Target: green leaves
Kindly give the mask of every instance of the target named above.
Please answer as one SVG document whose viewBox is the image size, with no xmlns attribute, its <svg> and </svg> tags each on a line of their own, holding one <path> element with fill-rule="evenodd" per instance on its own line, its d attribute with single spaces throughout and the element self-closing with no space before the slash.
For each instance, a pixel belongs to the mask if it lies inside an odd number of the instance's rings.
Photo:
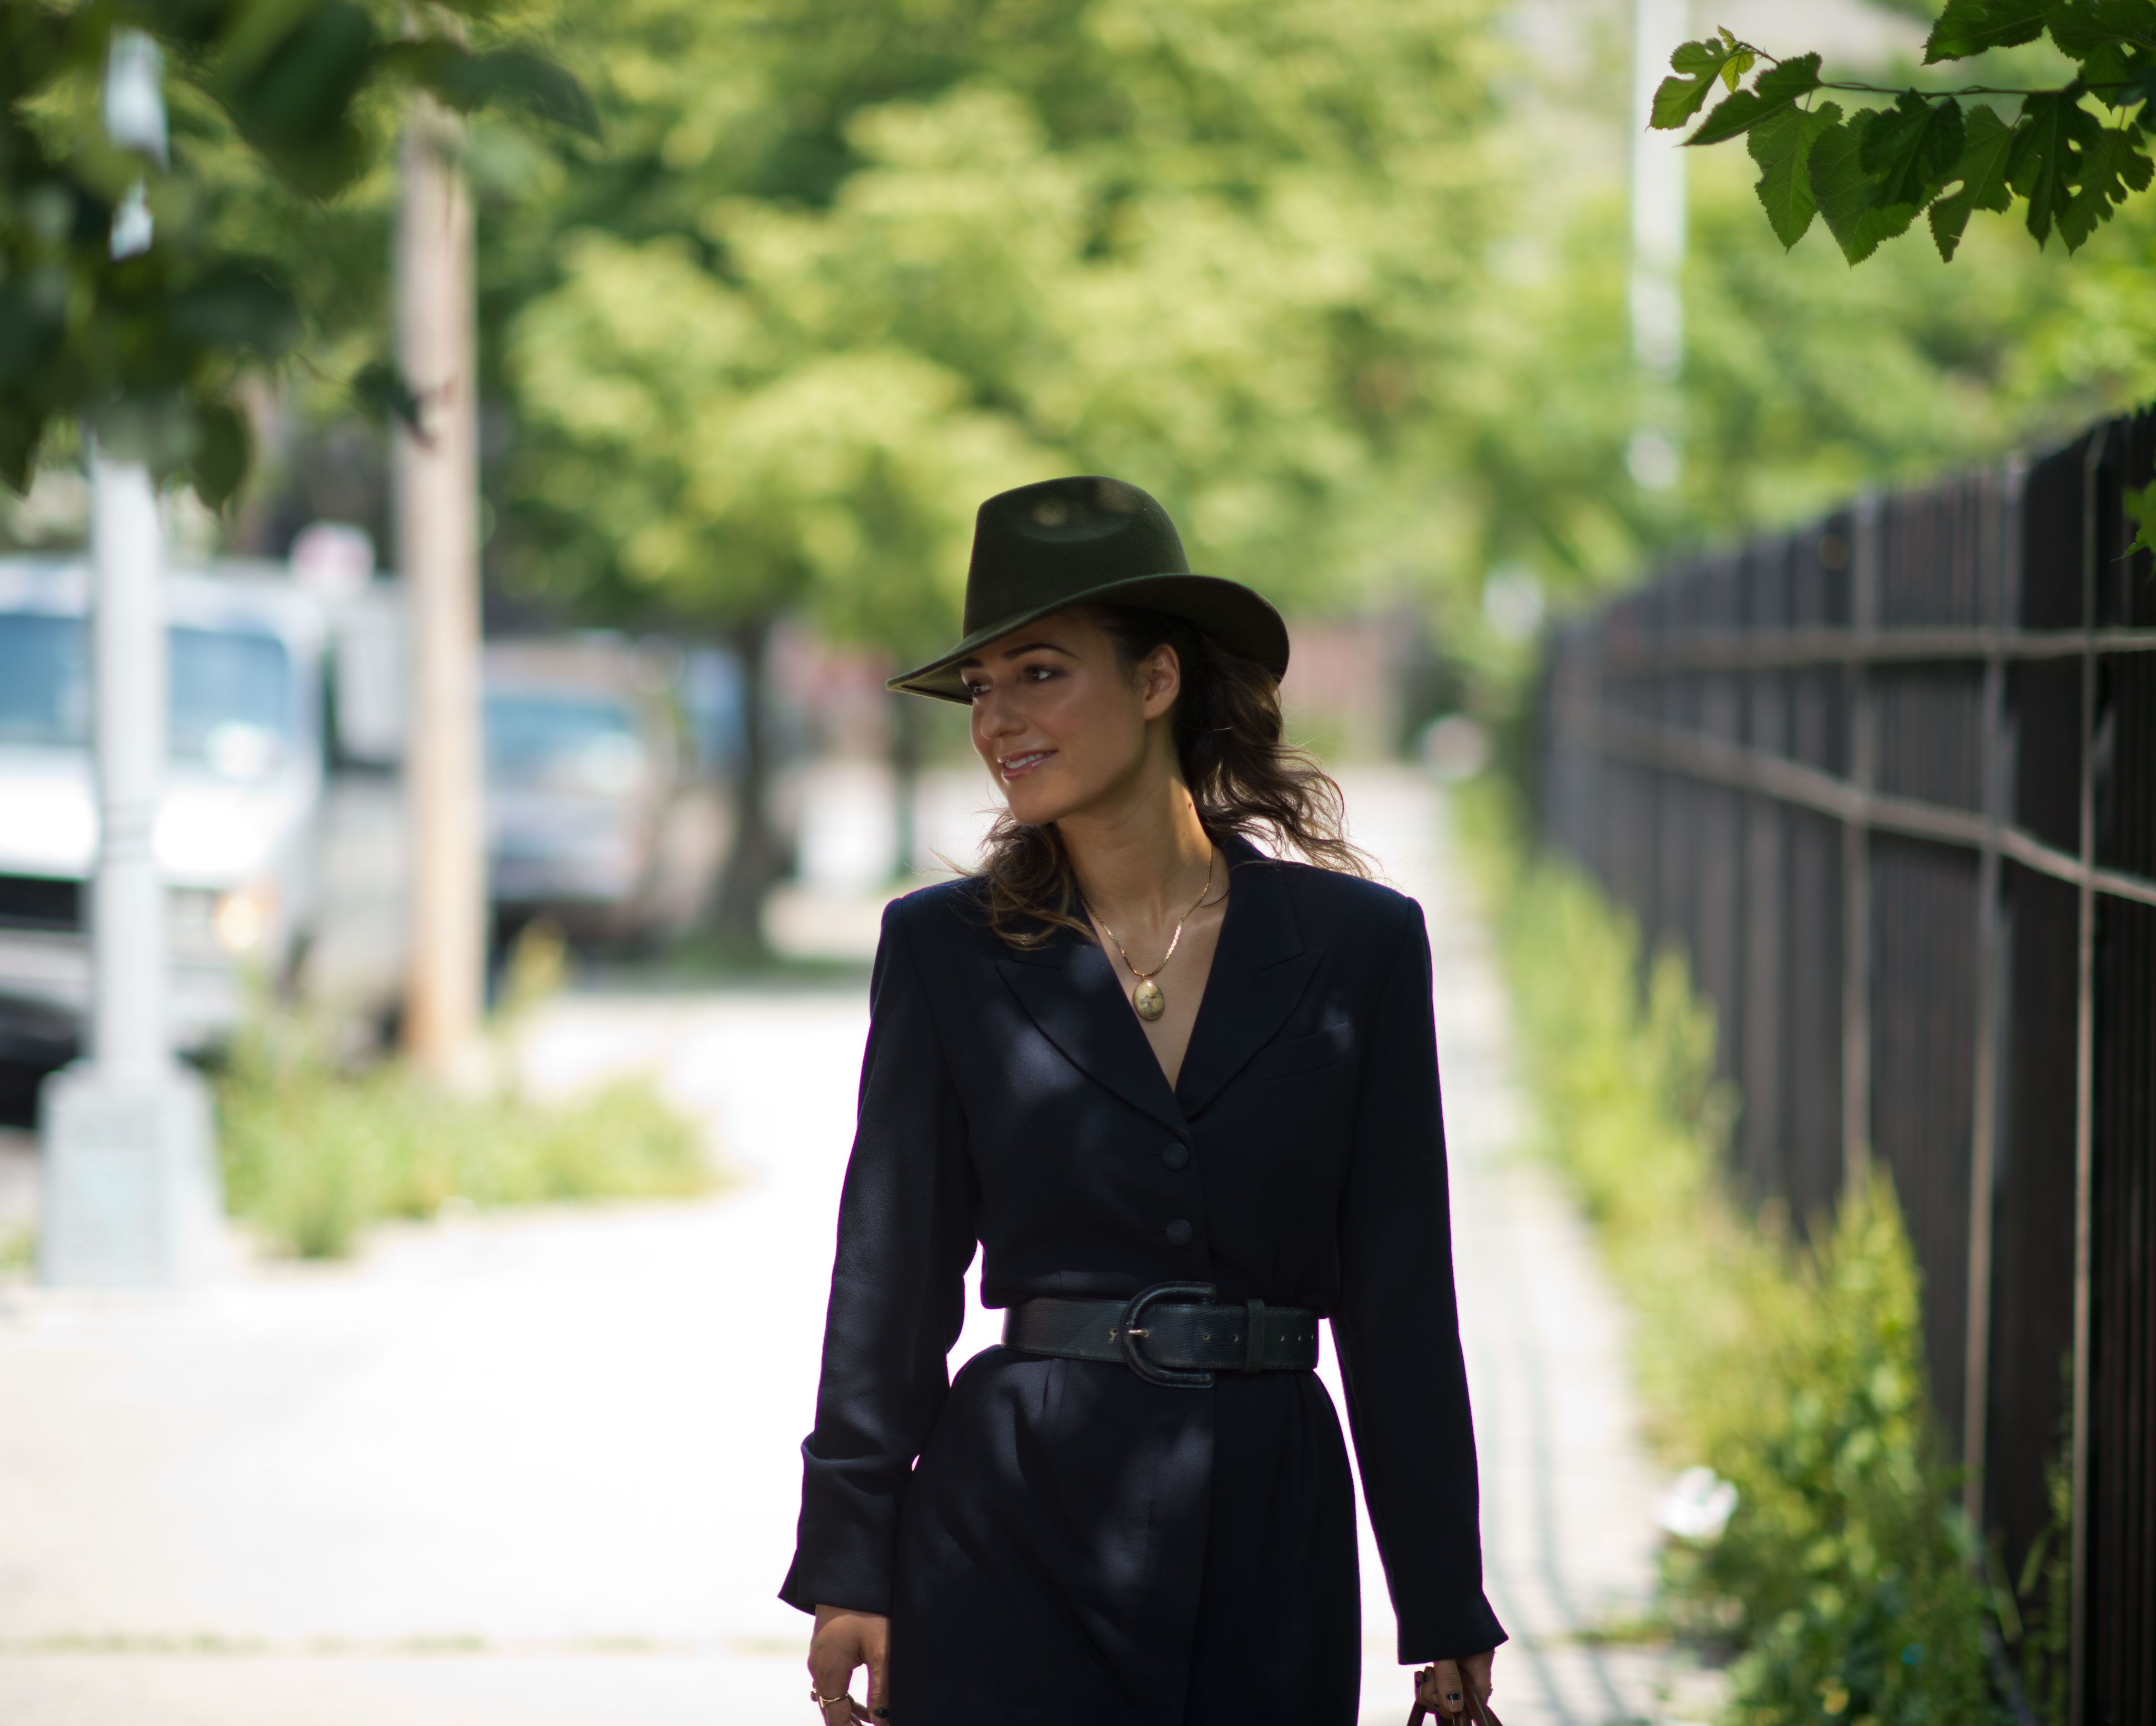
<svg viewBox="0 0 2156 1726">
<path fill-rule="evenodd" d="M 1686 143 L 1687 146 L 1714 144 L 1739 136 L 1789 110 L 1820 86 L 1820 55 L 1813 54 L 1779 64 L 1760 76 L 1753 90 L 1738 91 L 1721 103 Z"/>
<path fill-rule="evenodd" d="M 318 0 L 309 7 L 255 7 L 211 76 L 208 86 L 246 138 L 287 183 L 307 196 L 327 198 L 345 189 L 367 166 L 367 146 L 353 120 L 351 108 L 372 70 L 377 40 L 372 18 L 351 0 Z M 280 38 L 267 35 L 264 18 L 280 18 L 290 26 Z"/>
<path fill-rule="evenodd" d="M 169 300 L 167 322 L 174 338 L 200 347 L 248 351 L 266 361 L 280 358 L 297 346 L 304 331 L 301 314 L 289 289 L 267 264 L 239 258 L 221 260 Z"/>
<path fill-rule="evenodd" d="M 2125 555 L 2129 556 L 2144 551 L 2156 555 L 2156 481 L 2138 489 L 2122 489 L 2122 507 L 2128 520 L 2135 525 L 2137 532 Z"/>
<path fill-rule="evenodd" d="M 1719 38 L 1684 44 L 1674 51 L 1670 63 L 1676 75 L 1664 80 L 1655 95 L 1651 111 L 1652 129 L 1679 130 L 1704 105 L 1718 79 L 1726 81 L 1729 89 L 1756 61 L 1756 51 L 1739 43 L 1724 29 Z"/>
<path fill-rule="evenodd" d="M 247 417 L 228 400 L 216 399 L 200 404 L 196 412 L 197 442 L 191 464 L 196 489 L 202 500 L 213 510 L 222 510 L 234 499 L 252 464 L 253 435 Z"/>
<path fill-rule="evenodd" d="M 1860 158 L 1863 170 L 1875 180 L 1870 199 L 1874 207 L 1887 207 L 1907 204 L 1918 208 L 1928 203 L 1945 182 L 1961 155 L 1964 141 L 1964 118 L 1958 103 L 1933 103 L 1912 90 L 1898 96 L 1893 108 L 1878 114 L 1866 131 Z"/>
<path fill-rule="evenodd" d="M 1989 106 L 1977 105 L 1965 113 L 1965 145 L 1949 178 L 1960 182 L 1961 190 L 1932 204 L 1928 223 L 1941 259 L 1951 262 L 1972 213 L 1979 208 L 2002 213 L 2011 207 L 2011 194 L 2007 183 L 2007 168 L 2014 134 Z"/>
<path fill-rule="evenodd" d="M 1794 247 L 1810 227 L 1818 207 L 1810 178 L 1810 156 L 1819 137 L 1840 118 L 1840 110 L 1835 104 L 1827 103 L 1810 112 L 1789 105 L 1753 127 L 1748 140 L 1748 150 L 1763 171 L 1755 190 L 1775 233 L 1786 248 Z"/>
<path fill-rule="evenodd" d="M 396 44 L 382 49 L 375 58 L 381 69 L 425 89 L 453 110 L 466 114 L 486 106 L 513 110 L 595 140 L 598 136 L 598 116 L 585 90 L 574 77 L 556 64 L 529 51 L 511 49 L 475 53 L 455 43 L 439 39 Z"/>
<path fill-rule="evenodd" d="M 353 403 L 365 417 L 382 426 L 398 422 L 417 437 L 425 438 L 421 406 L 416 393 L 397 365 L 387 360 L 377 359 L 363 365 L 353 377 L 349 387 Z"/>
<path fill-rule="evenodd" d="M 2056 222 L 2066 211 L 2079 179 L 2079 151 L 2102 134 L 2101 122 L 2078 105 L 2082 90 L 2077 84 L 2060 91 L 2026 97 L 2009 158 L 2007 178 L 2010 189 L 2029 203 L 2026 226 L 2040 245 L 2046 243 Z M 2071 251 L 2080 243 L 2070 234 L 2062 233 Z"/>
<path fill-rule="evenodd" d="M 2059 231 L 2070 250 L 2077 249 L 2112 213 L 2112 206 L 2123 202 L 2129 192 L 2146 191 L 2152 181 L 2152 163 L 2133 131 L 2099 127 L 2084 141 L 2078 160 L 2078 184 L 2072 199 L 2058 216 Z"/>
<path fill-rule="evenodd" d="M 209 85 L 242 131 L 292 187 L 318 199 L 333 197 L 351 184 L 369 165 L 368 145 L 354 120 L 354 105 L 362 91 L 372 85 L 401 83 L 424 89 L 459 113 L 488 108 L 507 110 L 594 138 L 598 136 L 596 113 L 580 83 L 563 68 L 533 51 L 511 47 L 475 51 L 448 37 L 424 37 L 382 44 L 368 14 L 352 0 L 300 0 L 295 3 L 253 6 L 245 12 L 219 58 Z"/>
<path fill-rule="evenodd" d="M 1707 146 L 1744 135 L 1763 172 L 1756 190 L 1777 236 L 1791 247 L 1820 213 L 1851 264 L 1862 260 L 1928 207 L 1933 238 L 1943 259 L 1953 259 L 1974 210 L 2008 211 L 2017 196 L 2027 202 L 2026 226 L 2041 247 L 2056 229 L 2070 251 L 2078 249 L 2130 195 L 2148 190 L 2156 175 L 2143 135 L 2156 131 L 2156 0 L 1951 0 L 1933 30 L 1925 56 L 1931 63 L 2028 43 L 2044 34 L 2080 64 L 2081 76 L 2061 89 L 2028 93 L 2010 123 L 1991 107 L 1963 102 L 1969 92 L 1887 91 L 1840 82 L 1833 87 L 1894 96 L 1891 108 L 1859 111 L 1845 122 L 1833 104 L 1821 104 L 1815 120 L 1802 105 L 1824 85 L 1816 54 L 1774 64 L 1747 90 L 1731 71 L 1762 56 L 1724 30 L 1717 39 L 1683 44 L 1656 100 L 1654 125 L 1678 126 L 1703 107 L 1716 77 L 1727 77 L 1733 93 L 1712 110 L 1686 143 Z M 2093 95 L 2122 116 L 2108 127 L 2086 103 Z"/>
<path fill-rule="evenodd" d="M 1853 265 L 1871 255 L 1882 241 L 1907 231 L 1918 211 L 1915 202 L 1885 203 L 1878 199 L 1882 181 L 1863 163 L 1867 137 L 1881 117 L 1876 111 L 1861 111 L 1845 124 L 1837 121 L 1825 127 L 1810 155 L 1812 190 L 1822 216 L 1848 262 Z"/>
<path fill-rule="evenodd" d="M 2138 123 L 2143 129 L 2156 131 L 2156 55 L 2150 55 L 2146 64 L 2138 64 L 2128 69 L 2128 74 L 2120 83 L 2095 90 L 2099 98 L 2114 108 L 2122 110 L 2138 105 L 2144 106 Z"/>
<path fill-rule="evenodd" d="M 2055 44 L 2069 57 L 2082 64 L 2084 78 L 2092 82 L 2123 74 L 2129 58 L 2136 51 L 2156 51 L 2156 0 L 2056 0 L 2047 8 L 2046 26 Z"/>
<path fill-rule="evenodd" d="M 2034 40 L 2043 33 L 2049 0 L 1950 0 L 1927 41 L 1923 62 L 1928 64 L 1973 56 L 1993 49 L 2020 45 Z"/>
<path fill-rule="evenodd" d="M 293 288 L 267 263 L 231 253 L 218 225 L 224 187 L 208 164 L 234 133 L 273 182 L 316 202 L 336 198 L 382 161 L 395 131 L 368 108 L 382 95 L 422 87 L 460 112 L 490 106 L 595 136 L 594 110 L 578 81 L 537 52 L 499 41 L 475 49 L 440 33 L 386 43 L 377 23 L 397 13 L 377 0 L 0 0 L 0 480 L 19 490 L 28 483 L 47 433 L 56 422 L 94 420 L 109 444 L 136 453 L 162 475 L 185 474 L 213 507 L 234 497 L 251 459 L 251 440 L 230 393 L 237 372 L 284 360 L 301 346 L 308 321 Z M 104 137 L 98 105 L 74 94 L 97 90 L 114 28 L 143 30 L 162 47 L 174 141 L 168 167 Z M 156 218 L 149 251 L 120 261 L 110 255 L 113 207 L 138 182 Z M 429 8 L 413 13 L 421 31 L 453 28 Z M 480 14 L 490 0 L 449 0 L 452 11 Z M 387 387 L 375 392 L 388 413 L 407 409 Z"/>
</svg>

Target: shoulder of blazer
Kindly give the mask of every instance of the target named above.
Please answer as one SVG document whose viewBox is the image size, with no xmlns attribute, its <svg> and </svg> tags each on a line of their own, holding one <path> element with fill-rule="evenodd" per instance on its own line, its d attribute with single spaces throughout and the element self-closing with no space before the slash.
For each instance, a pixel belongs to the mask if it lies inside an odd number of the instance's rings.
<svg viewBox="0 0 2156 1726">
<path fill-rule="evenodd" d="M 1395 940 L 1420 927 L 1423 914 L 1419 903 L 1392 888 L 1363 878 L 1296 861 L 1269 859 L 1265 866 L 1280 870 L 1305 939 L 1320 941 L 1377 936 Z"/>
<path fill-rule="evenodd" d="M 902 926 L 904 939 L 916 956 L 960 948 L 1003 947 L 988 926 L 981 883 L 978 878 L 963 876 L 918 889 L 890 902 L 883 912 L 886 936 Z"/>
</svg>

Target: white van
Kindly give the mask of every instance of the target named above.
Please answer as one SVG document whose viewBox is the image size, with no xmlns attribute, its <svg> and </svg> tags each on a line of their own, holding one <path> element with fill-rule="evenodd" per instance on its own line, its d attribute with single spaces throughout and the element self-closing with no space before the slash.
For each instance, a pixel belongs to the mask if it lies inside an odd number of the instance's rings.
<svg viewBox="0 0 2156 1726">
<path fill-rule="evenodd" d="M 393 1012 L 406 968 L 404 813 L 397 769 L 402 720 L 403 605 L 397 583 L 367 581 L 341 598 L 308 591 L 280 561 L 230 560 L 167 574 L 169 769 L 154 841 L 167 886 L 172 953 L 171 1021 L 176 1044 L 192 1052 L 223 1042 L 244 1016 L 250 981 L 301 991 L 373 1018 Z M 99 843 L 90 746 L 89 565 L 80 556 L 0 557 L 0 1058 L 51 1066 L 74 1053 L 89 1007 L 88 886 Z"/>
</svg>

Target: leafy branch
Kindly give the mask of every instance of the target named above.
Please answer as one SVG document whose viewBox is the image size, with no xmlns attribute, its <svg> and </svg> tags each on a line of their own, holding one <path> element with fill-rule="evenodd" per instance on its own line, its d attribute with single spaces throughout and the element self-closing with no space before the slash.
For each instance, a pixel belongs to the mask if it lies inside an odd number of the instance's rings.
<svg viewBox="0 0 2156 1726">
<path fill-rule="evenodd" d="M 2156 555 L 2156 482 L 2151 482 L 2137 489 L 2128 489 L 2123 493 L 2123 505 L 2125 514 L 2136 528 L 2136 535 L 2128 549 L 2128 556 L 2144 551 Z"/>
<path fill-rule="evenodd" d="M 234 136 L 295 197 L 327 202 L 351 187 L 383 157 L 394 133 L 369 113 L 372 102 L 420 90 L 459 112 L 497 106 L 590 135 L 597 123 L 584 91 L 566 71 L 526 48 L 466 46 L 464 13 L 477 18 L 490 0 L 413 8 L 416 26 L 389 0 L 0 0 L 0 482 L 25 489 L 51 427 L 71 421 L 90 427 L 109 449 L 148 463 L 160 476 L 184 475 L 213 508 L 232 499 L 252 461 L 249 427 L 234 392 L 243 371 L 285 361 L 305 335 L 306 310 L 273 260 L 234 254 L 219 243 L 197 155 L 205 141 Z M 161 52 L 174 121 L 172 160 L 110 141 L 95 95 L 115 30 L 146 33 Z M 154 223 L 155 243 L 122 259 L 111 255 L 114 215 L 139 197 Z M 402 404 L 376 366 L 353 382 L 360 400 L 394 412 Z"/>
<path fill-rule="evenodd" d="M 2078 75 L 2062 87 L 2027 90 L 1978 85 L 1933 92 L 1823 79 L 1818 53 L 1779 60 L 1728 32 L 1678 47 L 1652 104 L 1652 128 L 1680 131 L 1702 112 L 1718 85 L 1727 92 L 1684 142 L 1703 146 L 1743 137 L 1761 173 L 1755 189 L 1779 238 L 1792 248 L 1819 215 L 1852 266 L 1924 215 L 1941 257 L 1952 260 L 1974 210 L 2005 213 L 2024 202 L 2027 228 L 2041 247 L 2056 230 L 2070 252 L 2079 248 L 2132 193 L 2148 190 L 2156 172 L 2144 141 L 2156 133 L 2156 0 L 1949 0 L 1926 42 L 1925 64 L 1958 60 L 2046 37 L 2077 65 Z M 1825 91 L 1892 97 L 1892 105 L 1845 112 Z M 1978 96 L 2018 98 L 2010 118 Z"/>
</svg>

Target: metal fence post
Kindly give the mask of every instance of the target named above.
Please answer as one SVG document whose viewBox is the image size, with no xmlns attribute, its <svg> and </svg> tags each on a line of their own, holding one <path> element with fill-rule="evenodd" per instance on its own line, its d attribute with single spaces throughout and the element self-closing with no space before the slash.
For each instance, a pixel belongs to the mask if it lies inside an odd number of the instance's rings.
<svg viewBox="0 0 2156 1726">
<path fill-rule="evenodd" d="M 2156 1208 L 2147 1124 L 2156 1114 L 2147 1023 L 2156 960 L 2156 624 L 2143 575 L 2117 558 L 2115 494 L 2150 473 L 2156 412 L 2102 427 L 2053 455 L 1880 502 L 1820 525 L 1815 569 L 1848 575 L 1791 594 L 1787 620 L 1763 592 L 1744 618 L 1693 613 L 1699 561 L 1666 565 L 1660 581 L 1572 626 L 1604 674 L 1555 708 L 1572 790 L 1607 826 L 1609 890 L 1645 922 L 1690 929 L 1702 986 L 1735 1002 L 1750 1117 L 1780 1088 L 1790 1155 L 1775 1156 L 1777 1134 L 1747 1133 L 1763 1192 L 1819 1209 L 1866 1178 L 1875 1154 L 1895 1166 L 1918 1262 L 1928 1278 L 1925 1352 L 1945 1422 L 1959 1422 L 1970 1515 L 2019 1567 L 2052 1523 L 2049 1478 L 2062 1423 L 2070 1433 L 2072 1515 L 2059 1557 L 2071 1570 L 2066 1680 L 2074 1722 L 2145 1717 L 2156 1676 L 2156 1478 L 2149 1448 L 2152 1224 Z M 1720 866 L 1710 850 L 1743 846 L 1747 915 L 1759 919 L 1778 896 L 1788 915 L 1752 929 L 1740 978 L 1703 959 L 1696 891 Z M 1786 826 L 1691 835 L 1671 781 L 1705 796 L 1739 792 Z M 1748 684 L 1741 735 L 1692 689 L 1733 671 Z M 1772 535 L 1745 555 L 1803 566 L 1806 538 Z M 1694 855 L 1658 878 L 1656 847 L 1687 844 Z"/>
<path fill-rule="evenodd" d="M 2071 1611 L 2068 1720 L 2072 1726 L 2085 1721 L 2087 1681 L 2087 1595 L 2093 1246 L 2095 891 L 2095 732 L 2098 479 L 2111 433 L 2107 425 L 2091 436 L 2084 466 L 2082 534 L 2082 629 L 2079 750 L 2077 936 L 2075 1102 L 2075 1191 L 2071 1457 Z"/>
<path fill-rule="evenodd" d="M 1871 1169 L 1871 897 L 1870 825 L 1864 803 L 1876 786 L 1877 770 L 1877 718 L 1869 660 L 1859 656 L 1847 668 L 1849 780 L 1860 796 L 1857 805 L 1845 816 L 1842 828 L 1843 912 L 1841 1114 L 1844 1191 L 1852 1196 L 1868 1189 Z M 1876 497 L 1866 497 L 1856 505 L 1851 562 L 1851 631 L 1861 641 L 1868 640 L 1878 626 L 1881 571 L 1880 505 Z"/>
<path fill-rule="evenodd" d="M 2026 465 L 2016 458 L 2003 465 L 1989 480 L 1985 589 L 1991 646 L 1984 661 L 1980 745 L 1981 790 L 1985 830 L 1979 862 L 1976 1045 L 1974 1051 L 1969 1230 L 1963 1426 L 1964 1505 L 1970 1526 L 1981 1535 L 1984 1529 L 1984 1476 L 1988 1457 L 1991 1309 L 2001 1046 L 2005 1014 L 2001 837 L 2011 793 L 2005 735 L 2005 633 L 2012 622 L 2021 548 L 2020 499 Z"/>
</svg>

